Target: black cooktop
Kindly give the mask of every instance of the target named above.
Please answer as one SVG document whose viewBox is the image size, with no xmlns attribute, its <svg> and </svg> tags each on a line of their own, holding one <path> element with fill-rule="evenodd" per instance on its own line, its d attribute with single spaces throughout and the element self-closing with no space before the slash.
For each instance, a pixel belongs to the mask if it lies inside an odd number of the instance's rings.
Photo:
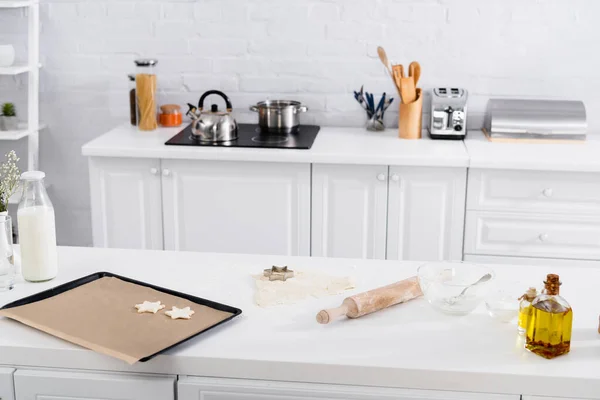
<svg viewBox="0 0 600 400">
<path fill-rule="evenodd" d="M 296 132 L 290 133 L 274 133 L 262 134 L 257 124 L 238 124 L 238 139 L 228 142 L 220 142 L 216 143 L 199 141 L 192 136 L 191 129 L 191 124 L 165 143 L 167 145 L 195 146 L 218 147 L 242 147 L 294 149 L 310 149 L 320 129 L 320 126 L 308 125 L 301 125 Z"/>
</svg>

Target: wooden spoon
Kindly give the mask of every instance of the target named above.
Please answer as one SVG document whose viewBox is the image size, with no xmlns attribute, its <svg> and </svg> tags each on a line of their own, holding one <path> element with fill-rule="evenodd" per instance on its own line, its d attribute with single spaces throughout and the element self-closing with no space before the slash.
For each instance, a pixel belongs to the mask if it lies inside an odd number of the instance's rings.
<svg viewBox="0 0 600 400">
<path fill-rule="evenodd" d="M 393 77 L 392 69 L 392 65 L 388 58 L 386 53 L 384 49 L 380 46 L 377 49 L 378 54 L 381 61 L 383 63 L 387 70 L 389 74 Z"/>
</svg>

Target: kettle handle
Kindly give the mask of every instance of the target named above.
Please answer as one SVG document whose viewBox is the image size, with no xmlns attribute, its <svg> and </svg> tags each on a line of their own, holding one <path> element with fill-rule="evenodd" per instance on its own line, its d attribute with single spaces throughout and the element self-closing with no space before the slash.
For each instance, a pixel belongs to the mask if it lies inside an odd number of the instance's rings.
<svg viewBox="0 0 600 400">
<path fill-rule="evenodd" d="M 223 92 L 216 90 L 210 90 L 206 92 L 200 97 L 200 98 L 198 106 L 198 111 L 202 111 L 204 107 L 204 101 L 206 97 L 213 94 L 221 96 L 224 100 L 226 104 L 227 110 L 228 112 L 232 112 L 232 105 L 230 100 Z"/>
</svg>

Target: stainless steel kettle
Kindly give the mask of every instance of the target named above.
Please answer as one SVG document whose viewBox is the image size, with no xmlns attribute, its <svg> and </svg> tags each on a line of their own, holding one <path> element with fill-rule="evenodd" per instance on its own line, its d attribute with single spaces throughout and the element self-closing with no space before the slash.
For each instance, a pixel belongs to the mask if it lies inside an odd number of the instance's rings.
<svg viewBox="0 0 600 400">
<path fill-rule="evenodd" d="M 237 123 L 231 114 L 232 110 L 232 105 L 230 100 L 223 92 L 216 90 L 211 90 L 204 93 L 200 98 L 197 108 L 190 104 L 187 104 L 190 108 L 187 114 L 193 119 L 191 127 L 193 137 L 197 140 L 205 142 L 220 142 L 231 141 L 237 139 L 238 133 Z M 224 100 L 226 104 L 226 111 L 219 111 L 217 104 L 211 104 L 211 111 L 203 111 L 204 107 L 204 102 L 207 97 L 214 94 L 221 96 Z"/>
</svg>

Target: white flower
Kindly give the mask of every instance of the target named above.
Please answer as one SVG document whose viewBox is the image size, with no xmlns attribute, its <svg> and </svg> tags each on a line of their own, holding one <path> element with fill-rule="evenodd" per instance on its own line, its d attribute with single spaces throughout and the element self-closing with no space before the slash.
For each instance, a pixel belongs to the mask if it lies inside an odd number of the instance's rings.
<svg viewBox="0 0 600 400">
<path fill-rule="evenodd" d="M 16 163 L 20 160 L 13 149 L 7 154 L 5 155 L 6 161 L 0 165 L 0 212 L 7 211 L 9 198 L 14 194 L 18 187 L 20 179 L 20 171 Z"/>
</svg>

